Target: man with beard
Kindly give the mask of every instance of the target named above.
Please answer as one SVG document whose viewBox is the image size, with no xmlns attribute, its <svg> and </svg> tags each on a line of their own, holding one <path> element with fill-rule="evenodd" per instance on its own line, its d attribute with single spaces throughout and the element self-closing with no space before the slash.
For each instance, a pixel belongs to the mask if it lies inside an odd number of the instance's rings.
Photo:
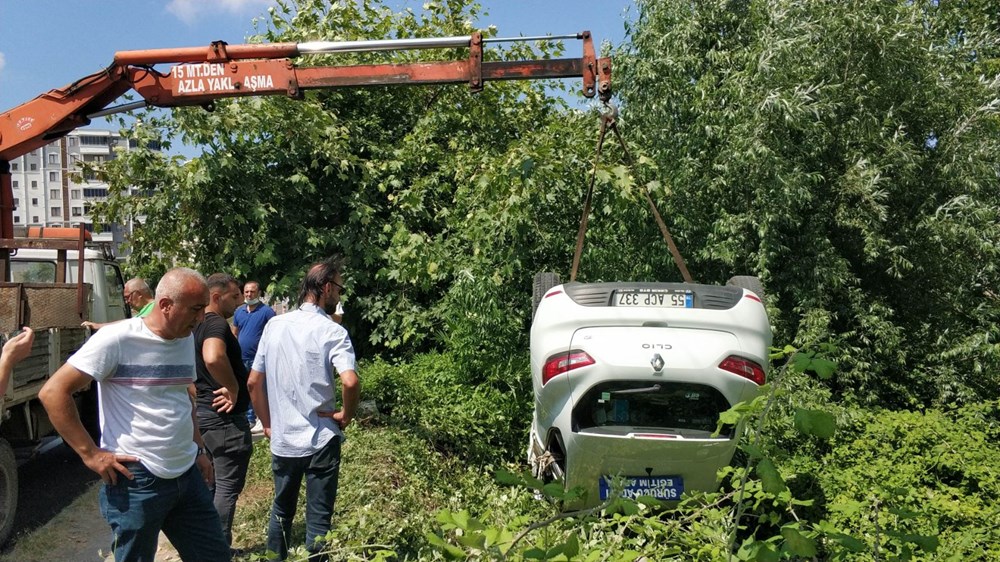
<svg viewBox="0 0 1000 562">
<path fill-rule="evenodd" d="M 241 359 L 241 348 L 227 321 L 233 314 L 242 299 L 239 284 L 233 276 L 223 273 L 209 275 L 207 281 L 210 297 L 204 319 L 194 331 L 197 379 L 190 389 L 197 405 L 198 424 L 209 455 L 214 464 L 215 484 L 213 492 L 215 507 L 219 514 L 227 543 L 232 546 L 232 526 L 237 499 L 244 487 L 252 450 L 252 438 L 246 412 L 250 401 L 247 386 L 247 371 Z"/>
<path fill-rule="evenodd" d="M 290 536 L 301 482 L 304 475 L 306 482 L 306 548 L 310 553 L 320 554 L 324 546 L 322 540 L 329 531 L 337 492 L 343 431 L 353 419 L 359 400 L 360 389 L 352 343 L 345 329 L 331 319 L 343 289 L 340 259 L 332 259 L 311 266 L 304 279 L 299 299 L 299 309 L 276 317 L 266 325 L 255 357 L 248 384 L 255 409 L 270 443 L 275 486 L 275 494 L 268 527 L 267 548 L 284 560 L 287 556 Z M 342 386 L 342 402 L 338 410 L 335 379 L 338 375 Z"/>
</svg>

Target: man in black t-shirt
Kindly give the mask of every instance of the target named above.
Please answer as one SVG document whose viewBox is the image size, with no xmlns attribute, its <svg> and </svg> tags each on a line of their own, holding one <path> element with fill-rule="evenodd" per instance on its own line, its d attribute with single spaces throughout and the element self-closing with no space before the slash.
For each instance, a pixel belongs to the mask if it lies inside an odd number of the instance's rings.
<svg viewBox="0 0 1000 562">
<path fill-rule="evenodd" d="M 237 499 L 244 487 L 252 449 L 252 438 L 246 414 L 250 400 L 247 385 L 248 373 L 241 359 L 241 348 L 227 321 L 233 314 L 242 299 L 239 283 L 230 274 L 214 273 L 207 280 L 210 296 L 204 320 L 194 331 L 197 379 L 190 389 L 196 401 L 199 427 L 209 454 L 213 462 L 215 474 L 214 504 L 219 514 L 227 541 L 232 548 L 232 525 Z"/>
</svg>

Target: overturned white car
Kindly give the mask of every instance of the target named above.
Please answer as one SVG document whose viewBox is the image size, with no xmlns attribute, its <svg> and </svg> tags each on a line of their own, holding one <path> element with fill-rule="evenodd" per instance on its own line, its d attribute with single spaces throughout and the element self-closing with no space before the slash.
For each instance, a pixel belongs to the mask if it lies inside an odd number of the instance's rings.
<svg viewBox="0 0 1000 562">
<path fill-rule="evenodd" d="M 597 505 L 611 493 L 613 477 L 623 477 L 625 496 L 645 495 L 676 501 L 684 490 L 715 490 L 718 486 L 716 471 L 730 462 L 736 449 L 736 428 L 729 427 L 713 438 L 720 414 L 738 402 L 754 398 L 766 380 L 771 332 L 758 279 L 751 277 L 734 277 L 727 286 L 678 283 L 619 282 L 559 284 L 557 275 L 545 272 L 535 277 L 535 313 L 531 331 L 530 356 L 535 400 L 528 455 L 537 477 L 563 481 L 567 489 L 582 485 L 586 497 L 565 507 L 576 508 Z"/>
</svg>

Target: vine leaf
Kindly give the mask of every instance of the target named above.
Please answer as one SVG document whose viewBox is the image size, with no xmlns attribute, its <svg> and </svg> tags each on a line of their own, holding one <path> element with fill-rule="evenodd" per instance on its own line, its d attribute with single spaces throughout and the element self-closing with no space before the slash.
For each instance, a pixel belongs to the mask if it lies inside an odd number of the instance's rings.
<svg viewBox="0 0 1000 562">
<path fill-rule="evenodd" d="M 813 435 L 822 439 L 828 439 L 832 437 L 836 430 L 836 422 L 832 414 L 821 410 L 803 409 L 797 409 L 794 418 L 794 426 L 802 435 Z"/>
</svg>

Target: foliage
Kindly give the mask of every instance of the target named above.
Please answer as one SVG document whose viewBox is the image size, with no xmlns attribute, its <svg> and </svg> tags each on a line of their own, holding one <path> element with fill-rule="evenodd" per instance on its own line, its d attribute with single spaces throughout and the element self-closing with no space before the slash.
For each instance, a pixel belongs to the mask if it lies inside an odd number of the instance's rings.
<svg viewBox="0 0 1000 562">
<path fill-rule="evenodd" d="M 793 407 L 795 427 L 806 452 L 788 456 L 773 448 L 765 419 L 794 394 L 782 390 L 788 374 L 831 376 L 832 363 L 812 352 L 789 348 L 777 354 L 790 359 L 771 390 L 750 404 L 739 404 L 720 418 L 720 424 L 754 421 L 754 428 L 743 443 L 746 465 L 724 468 L 722 489 L 711 493 L 689 493 L 668 510 L 651 498 L 636 500 L 613 499 L 588 512 L 558 514 L 558 503 L 553 503 L 553 516 L 519 527 L 497 525 L 463 511 L 439 513 L 440 532 L 428 539 L 447 558 L 494 560 L 630 560 L 673 558 L 687 560 L 776 560 L 812 558 L 827 560 L 1000 560 L 997 532 L 991 522 L 997 515 L 998 477 L 991 463 L 1000 451 L 996 445 L 1000 404 L 988 403 L 946 411 L 861 413 L 846 425 L 825 409 Z M 501 475 L 500 480 L 557 500 L 564 492 L 555 484 L 546 484 L 527 475 Z M 827 443 L 826 453 L 814 456 L 810 441 Z"/>
<path fill-rule="evenodd" d="M 527 424 L 530 419 L 530 388 L 526 364 L 522 361 L 501 365 L 491 370 L 472 373 L 462 369 L 453 355 L 432 353 L 418 356 L 411 361 L 392 363 L 378 359 L 363 366 L 362 393 L 368 400 L 374 400 L 390 426 L 405 428 L 419 436 L 437 451 L 457 455 L 473 463 L 499 462 L 520 455 L 527 438 Z"/>
<path fill-rule="evenodd" d="M 720 282 L 736 271 L 762 276 L 777 309 L 779 339 L 803 343 L 835 342 L 842 369 L 831 385 L 836 394 L 867 404 L 906 406 L 995 397 L 998 386 L 997 303 L 1000 201 L 996 180 L 1000 154 L 1000 85 L 995 66 L 999 35 L 996 10 L 980 3 L 920 2 L 821 2 L 735 0 L 689 3 L 638 1 L 639 17 L 630 30 L 630 40 L 615 53 L 616 85 L 623 102 L 623 127 L 658 163 L 673 194 L 664 203 L 696 278 Z"/>
</svg>

